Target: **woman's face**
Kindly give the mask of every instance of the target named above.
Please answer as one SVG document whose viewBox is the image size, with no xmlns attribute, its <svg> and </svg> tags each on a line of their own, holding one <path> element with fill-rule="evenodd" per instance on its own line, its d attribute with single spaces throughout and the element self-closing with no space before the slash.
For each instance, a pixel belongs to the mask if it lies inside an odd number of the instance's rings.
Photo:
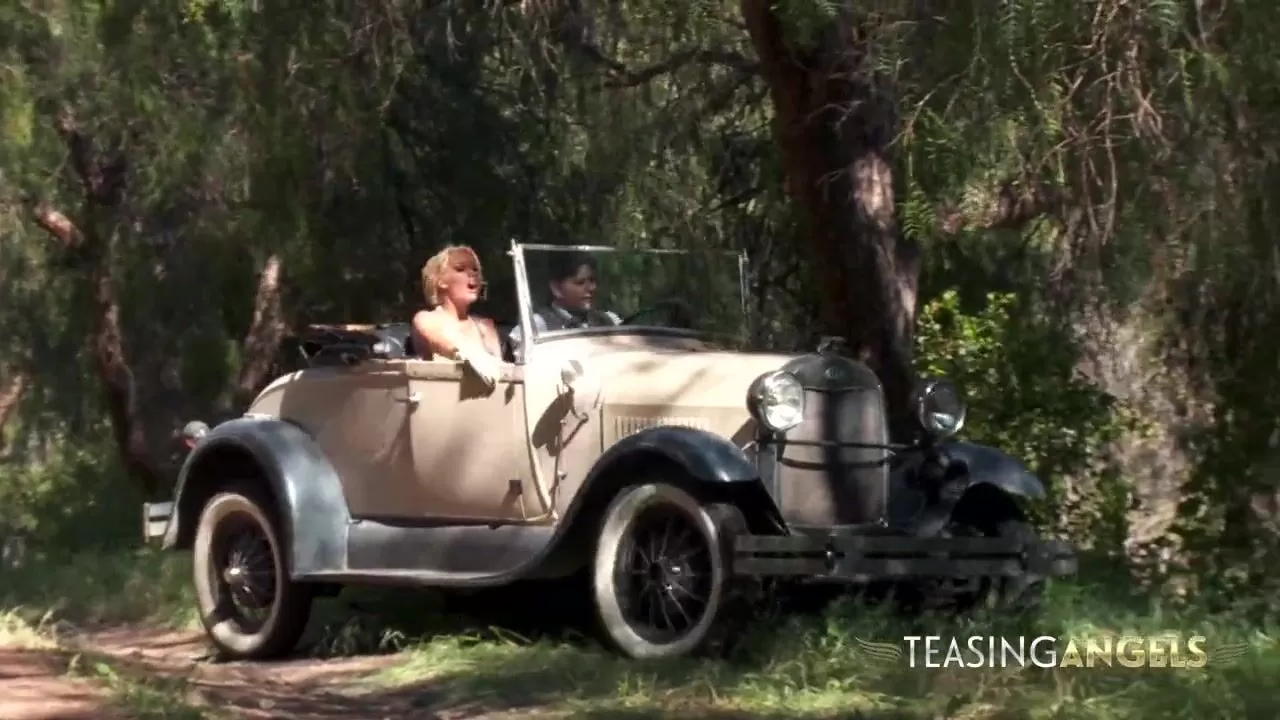
<svg viewBox="0 0 1280 720">
<path fill-rule="evenodd" d="M 576 273 L 565 279 L 551 282 L 551 290 L 556 303 L 568 310 L 584 311 L 591 309 L 593 303 L 597 285 L 595 274 L 590 265 L 583 265 L 578 268 Z"/>
<path fill-rule="evenodd" d="M 440 297 L 449 301 L 456 307 L 465 307 L 473 303 L 479 298 L 483 285 L 480 267 L 477 259 L 470 253 L 458 251 L 451 254 L 444 266 L 439 282 Z"/>
</svg>

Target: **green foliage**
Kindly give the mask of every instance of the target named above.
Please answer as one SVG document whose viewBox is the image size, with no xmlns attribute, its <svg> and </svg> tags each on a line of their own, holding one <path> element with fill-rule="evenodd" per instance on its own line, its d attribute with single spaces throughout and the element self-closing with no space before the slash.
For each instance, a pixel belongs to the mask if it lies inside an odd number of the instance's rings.
<svg viewBox="0 0 1280 720">
<path fill-rule="evenodd" d="M 1132 413 L 1076 372 L 1076 353 L 1063 331 L 1037 315 L 1031 304 L 1011 294 L 990 294 L 981 307 L 971 310 L 962 307 L 960 295 L 952 289 L 923 307 L 918 323 L 917 358 L 922 373 L 951 378 L 965 395 L 969 409 L 965 437 L 1001 448 L 1019 458 L 1051 486 L 1048 504 L 1038 509 L 1042 520 L 1069 517 L 1068 529 L 1079 539 L 1096 541 L 1103 546 L 1116 547 L 1125 537 L 1129 488 L 1116 476 L 1109 457 L 1110 446 L 1134 428 Z M 1068 497 L 1066 489 L 1082 479 L 1095 479 L 1092 496 L 1081 500 Z"/>
<path fill-rule="evenodd" d="M 116 463 L 114 449 L 101 435 L 97 442 L 56 442 L 43 457 L 31 453 L 24 463 L 0 462 L 0 541 L 12 534 L 23 536 L 34 553 L 45 552 L 58 553 L 135 545 L 139 536 L 141 499 L 136 486 Z"/>
<path fill-rule="evenodd" d="M 493 315 L 511 317 L 515 297 L 502 254 L 509 240 L 747 250 L 756 339 L 778 349 L 795 348 L 813 327 L 819 290 L 793 229 L 808 219 L 786 201 L 765 79 L 733 62 L 668 62 L 689 50 L 750 60 L 753 51 L 737 2 L 501 3 L 132 0 L 112 3 L 9 3 L 0 10 L 0 336 L 0 378 L 21 369 L 32 381 L 6 434 L 14 447 L 49 449 L 50 458 L 3 470 L 4 521 L 32 527 L 38 512 L 98 518 L 88 495 L 116 491 L 87 341 L 95 326 L 93 291 L 30 220 L 29 200 L 44 200 L 113 246 L 111 267 L 141 412 L 158 426 L 208 412 L 240 368 L 258 266 L 271 254 L 283 260 L 289 321 L 379 321 L 404 318 L 420 304 L 415 270 L 440 245 L 472 243 L 487 262 Z M 1161 454 L 1186 456 L 1182 533 L 1195 552 L 1253 566 L 1269 532 L 1256 512 L 1280 491 L 1268 461 L 1275 454 L 1278 346 L 1269 340 L 1280 317 L 1274 241 L 1280 224 L 1274 189 L 1280 184 L 1280 66 L 1274 61 L 1280 4 L 1236 3 L 1216 14 L 1172 0 L 1099 0 L 1083 12 L 1074 0 L 960 0 L 936 17 L 919 15 L 919 4 L 786 0 L 771 4 L 799 58 L 874 73 L 897 104 L 901 134 L 895 146 L 900 227 L 925 248 L 923 298 L 954 287 L 963 298 L 998 294 L 975 309 L 945 295 L 922 313 L 921 363 L 959 377 L 975 403 L 969 434 L 1009 448 L 1057 483 L 1049 511 L 1072 530 L 1118 549 L 1130 483 L 1117 478 L 1107 448 L 1165 437 Z M 1111 321 L 1162 327 L 1170 349 L 1114 348 L 1112 361 L 1133 366 L 1107 383 L 1121 393 L 1159 395 L 1177 407 L 1137 419 L 1076 376 L 1073 334 L 1107 328 L 1063 328 L 1086 305 Z M 117 151 L 130 168 L 126 196 L 115 209 L 84 212 L 83 188 L 53 121 L 68 106 L 104 162 Z M 1018 221 L 995 218 L 1013 190 L 1045 186 L 1057 201 Z M 69 542 L 73 522 L 60 518 L 39 531 Z M 88 458 L 59 447 L 101 450 L 101 470 Z"/>
<path fill-rule="evenodd" d="M 789 0 L 775 3 L 774 9 L 787 31 L 789 40 L 800 47 L 814 42 L 822 35 L 834 27 L 842 10 L 841 3 L 834 0 Z"/>
<path fill-rule="evenodd" d="M 135 623 L 158 624 L 176 628 L 194 626 L 197 621 L 189 555 L 154 550 L 113 548 L 29 557 L 16 567 L 0 567 L 0 618 L 7 616 L 12 623 L 23 622 L 37 627 L 64 622 L 79 626 L 116 625 Z"/>
</svg>

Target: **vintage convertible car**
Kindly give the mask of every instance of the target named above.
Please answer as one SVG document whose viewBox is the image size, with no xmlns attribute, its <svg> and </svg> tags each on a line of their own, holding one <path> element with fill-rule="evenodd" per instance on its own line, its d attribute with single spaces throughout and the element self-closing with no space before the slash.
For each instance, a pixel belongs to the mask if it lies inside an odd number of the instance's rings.
<svg viewBox="0 0 1280 720">
<path fill-rule="evenodd" d="M 908 442 L 889 443 L 881 385 L 871 369 L 826 347 L 802 356 L 735 351 L 731 338 L 746 322 L 744 263 L 740 256 L 511 244 L 515 312 L 511 321 L 529 341 L 505 349 L 508 360 L 493 390 L 457 362 L 415 357 L 406 325 L 312 327 L 300 337 L 307 367 L 278 377 L 240 417 L 209 428 L 196 420 L 186 429 L 189 449 L 172 501 L 144 507 L 144 534 L 170 549 L 193 550 L 198 607 L 211 640 L 228 657 L 257 658 L 288 653 L 302 634 L 314 597 L 357 583 L 472 589 L 589 572 L 597 616 L 607 641 L 632 658 L 667 657 L 705 648 L 741 607 L 742 588 L 754 584 L 899 582 L 921 587 L 948 587 L 973 601 L 1021 604 L 1034 599 L 1048 577 L 1074 572 L 1075 555 L 1065 544 L 1039 540 L 1026 521 L 1021 502 L 1044 495 L 1044 486 L 1020 462 L 993 448 L 950 439 L 963 426 L 965 410 L 954 386 L 942 379 L 925 380 L 915 394 L 920 432 Z M 549 256 L 568 251 L 591 254 L 598 268 L 602 299 L 636 312 L 618 325 L 537 332 L 531 316 L 546 287 L 538 268 Z"/>
</svg>

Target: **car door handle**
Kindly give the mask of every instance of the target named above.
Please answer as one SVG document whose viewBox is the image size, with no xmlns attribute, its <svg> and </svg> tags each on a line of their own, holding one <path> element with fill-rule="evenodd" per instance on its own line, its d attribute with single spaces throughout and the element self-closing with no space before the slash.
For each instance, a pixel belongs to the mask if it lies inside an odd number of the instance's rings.
<svg viewBox="0 0 1280 720">
<path fill-rule="evenodd" d="M 418 392 L 410 392 L 404 397 L 395 398 L 395 401 L 412 406 L 416 406 L 420 401 L 421 397 Z"/>
</svg>

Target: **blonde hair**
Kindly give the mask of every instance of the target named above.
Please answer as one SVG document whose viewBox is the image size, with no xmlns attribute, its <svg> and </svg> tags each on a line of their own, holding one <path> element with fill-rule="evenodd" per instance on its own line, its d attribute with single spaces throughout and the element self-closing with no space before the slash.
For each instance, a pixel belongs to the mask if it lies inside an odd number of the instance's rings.
<svg viewBox="0 0 1280 720">
<path fill-rule="evenodd" d="M 469 246 L 458 245 L 446 247 L 430 258 L 423 266 L 421 270 L 421 279 L 425 298 L 428 305 L 434 307 L 438 305 L 440 301 L 439 283 L 448 268 L 449 261 L 455 254 L 462 253 L 468 255 L 475 263 L 478 272 L 482 273 L 482 265 L 476 252 Z"/>
</svg>

